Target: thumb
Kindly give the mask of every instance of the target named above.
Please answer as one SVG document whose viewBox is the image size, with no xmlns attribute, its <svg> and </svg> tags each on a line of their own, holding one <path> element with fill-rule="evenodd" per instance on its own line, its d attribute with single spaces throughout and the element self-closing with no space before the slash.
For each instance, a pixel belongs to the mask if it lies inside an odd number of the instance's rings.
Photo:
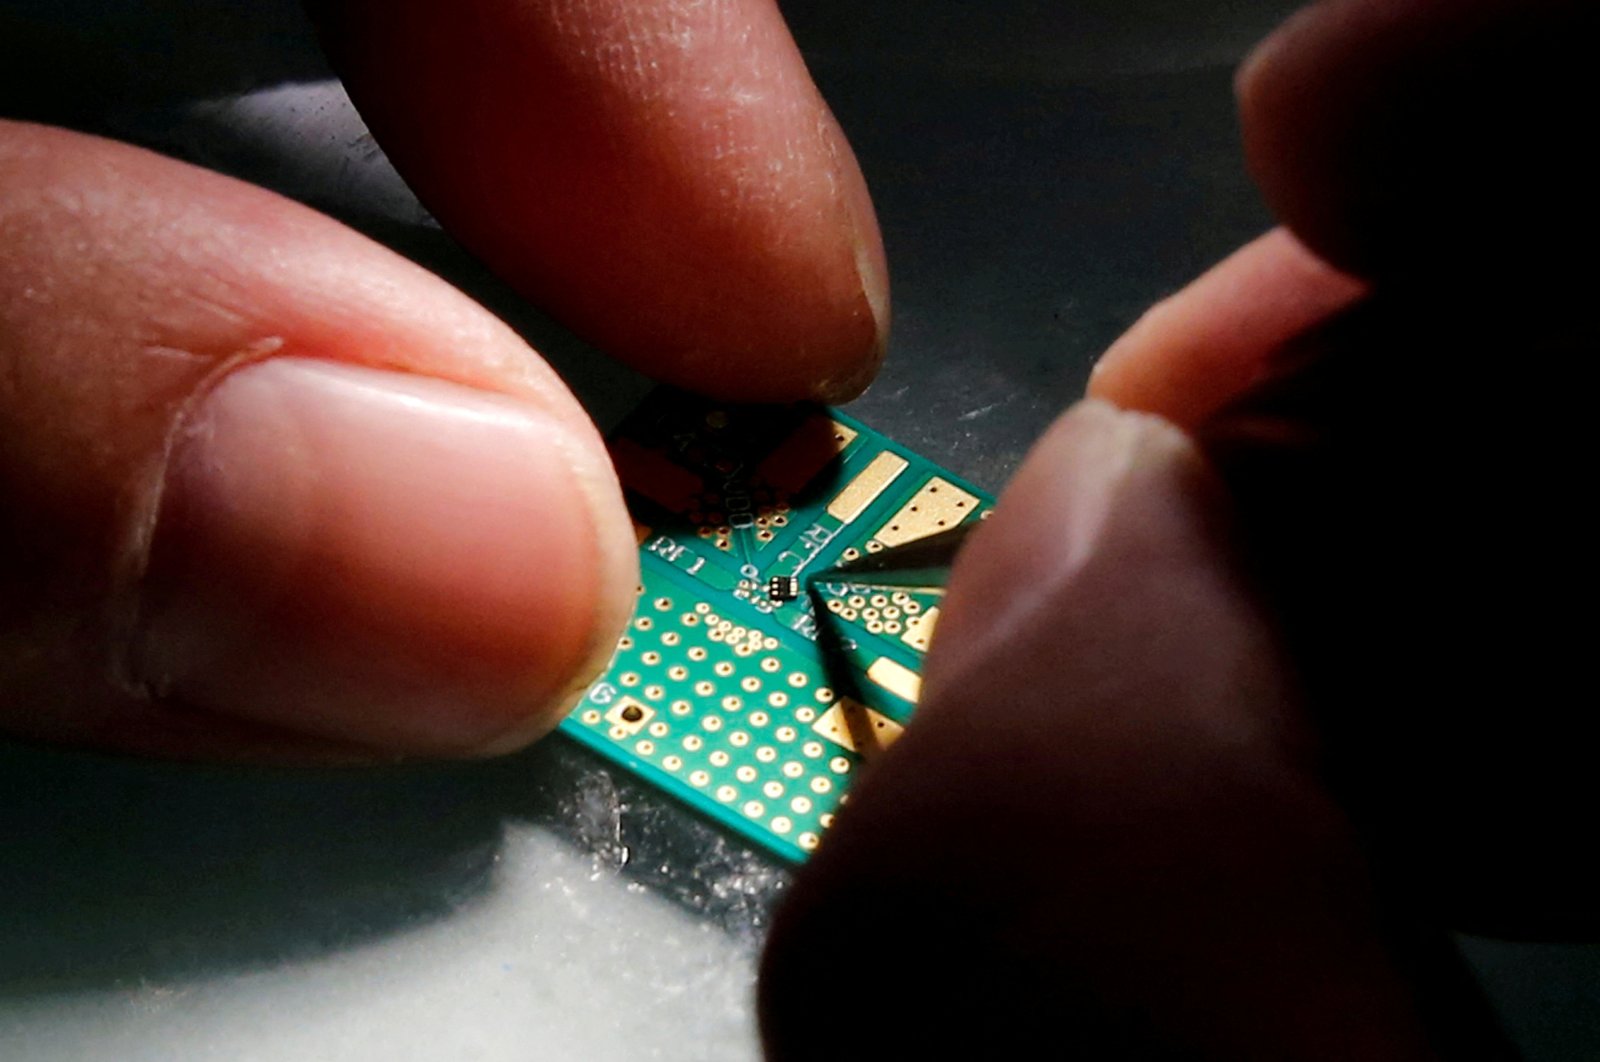
<svg viewBox="0 0 1600 1062">
<path fill-rule="evenodd" d="M 1292 681 L 1270 630 L 1228 561 L 1218 488 L 1190 441 L 1164 422 L 1089 402 L 1066 415 L 1035 450 L 954 572 L 915 724 L 865 778 L 776 919 L 762 973 L 763 1028 L 773 1058 L 837 1057 L 840 1046 L 812 1008 L 818 985 L 847 975 L 887 1020 L 845 1046 L 846 1055 L 913 1057 L 912 1044 L 940 1057 L 1018 1057 L 1046 1042 L 1092 1057 L 1417 1059 L 1449 1047 L 1428 1017 L 1433 992 L 1461 995 L 1449 953 L 1381 906 L 1351 827 L 1320 785 Z M 1451 1022 L 1472 1025 L 1470 1005 L 1452 1012 Z"/>
<path fill-rule="evenodd" d="M 439 280 L 326 218 L 260 190 L 120 144 L 0 120 L 0 732 L 166 755 L 462 754 L 523 743 L 545 730 L 607 655 L 631 605 L 633 550 L 619 493 L 596 432 L 548 368 L 504 326 Z"/>
</svg>

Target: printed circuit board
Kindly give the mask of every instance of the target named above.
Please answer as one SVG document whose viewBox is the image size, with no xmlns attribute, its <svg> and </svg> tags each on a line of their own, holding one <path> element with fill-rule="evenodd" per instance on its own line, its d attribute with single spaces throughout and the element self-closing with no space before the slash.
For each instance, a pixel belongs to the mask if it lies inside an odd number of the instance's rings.
<svg viewBox="0 0 1600 1062">
<path fill-rule="evenodd" d="M 615 433 L 609 443 L 633 515 L 642 556 L 638 607 L 609 669 L 562 724 L 562 731 L 786 860 L 799 861 L 820 844 L 859 766 L 898 737 L 919 700 L 921 662 L 939 617 L 940 587 L 889 587 L 812 578 L 836 564 L 984 517 L 991 497 L 838 411 L 812 406 L 727 406 L 664 389 L 655 393 Z"/>
</svg>

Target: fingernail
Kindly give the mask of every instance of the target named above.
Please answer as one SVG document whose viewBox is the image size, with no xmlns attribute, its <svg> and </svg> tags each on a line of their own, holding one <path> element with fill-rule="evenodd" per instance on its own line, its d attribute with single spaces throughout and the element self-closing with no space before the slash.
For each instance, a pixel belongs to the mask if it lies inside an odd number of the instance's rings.
<svg viewBox="0 0 1600 1062">
<path fill-rule="evenodd" d="M 869 190 L 842 129 L 829 117 L 828 143 L 840 192 L 862 303 L 862 312 L 870 318 L 871 330 L 870 346 L 850 370 L 819 384 L 818 397 L 824 402 L 841 403 L 859 396 L 877 375 L 886 353 L 890 320 L 890 293 L 886 257 Z"/>
<path fill-rule="evenodd" d="M 240 370 L 215 387 L 184 425 L 171 457 L 140 600 L 131 667 L 148 690 L 174 706 L 231 715 L 305 734 L 399 753 L 463 754 L 532 737 L 556 722 L 563 703 L 602 662 L 624 614 L 610 598 L 631 599 L 631 578 L 604 554 L 614 545 L 596 521 L 594 484 L 583 482 L 585 439 L 529 403 L 430 378 L 314 360 L 280 357 Z"/>
<path fill-rule="evenodd" d="M 869 363 L 874 374 L 881 363 L 887 347 L 890 316 L 889 307 L 889 287 L 885 252 L 862 185 L 861 201 L 852 207 L 853 239 L 857 271 L 862 283 L 863 296 L 873 319 L 875 336 Z"/>
<path fill-rule="evenodd" d="M 830 404 L 842 404 L 860 396 L 878 375 L 887 352 L 889 316 L 887 274 L 883 262 L 883 250 L 874 230 L 865 234 L 857 227 L 852 233 L 857 272 L 862 284 L 862 296 L 866 310 L 872 317 L 873 337 L 870 347 L 849 370 L 823 382 L 818 389 L 819 400 Z"/>
</svg>

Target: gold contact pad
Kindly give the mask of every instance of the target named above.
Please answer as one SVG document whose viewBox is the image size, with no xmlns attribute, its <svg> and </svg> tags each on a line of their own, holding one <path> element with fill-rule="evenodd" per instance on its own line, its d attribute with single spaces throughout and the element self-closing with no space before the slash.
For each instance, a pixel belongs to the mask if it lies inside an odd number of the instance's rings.
<svg viewBox="0 0 1600 1062">
<path fill-rule="evenodd" d="M 904 728 L 894 720 L 849 698 L 842 698 L 821 716 L 812 727 L 817 733 L 838 745 L 867 757 L 882 751 L 900 737 Z"/>
<path fill-rule="evenodd" d="M 934 476 L 903 507 L 880 528 L 874 537 L 885 546 L 894 547 L 957 526 L 975 511 L 979 503 L 977 497 L 941 477 Z"/>
<path fill-rule="evenodd" d="M 936 606 L 931 606 L 924 613 L 907 618 L 905 622 L 905 630 L 901 638 L 904 643 L 921 652 L 926 652 L 928 647 L 940 614 L 940 609 Z"/>
<path fill-rule="evenodd" d="M 607 722 L 630 735 L 637 733 L 645 727 L 656 713 L 654 709 L 632 697 L 623 695 L 616 702 L 606 713 L 604 717 Z"/>
<path fill-rule="evenodd" d="M 827 507 L 827 512 L 842 523 L 850 523 L 871 505 L 908 466 L 908 461 L 889 451 L 882 451 L 836 495 Z"/>
<path fill-rule="evenodd" d="M 920 696 L 921 676 L 888 657 L 879 657 L 867 668 L 867 677 L 882 688 L 912 704 L 916 704 Z"/>
</svg>

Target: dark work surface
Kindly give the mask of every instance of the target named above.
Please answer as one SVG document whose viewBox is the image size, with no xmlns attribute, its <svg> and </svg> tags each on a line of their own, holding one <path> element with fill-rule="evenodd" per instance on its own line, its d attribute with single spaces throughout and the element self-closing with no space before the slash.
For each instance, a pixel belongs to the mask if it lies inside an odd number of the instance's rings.
<svg viewBox="0 0 1600 1062">
<path fill-rule="evenodd" d="M 816 77 L 856 147 L 876 199 L 893 275 L 895 319 L 891 358 L 879 382 L 850 411 L 962 475 L 997 491 L 1050 420 L 1081 392 L 1094 357 L 1148 306 L 1271 223 L 1241 166 L 1229 83 L 1234 63 L 1291 5 L 1260 0 L 861 3 L 828 0 L 785 5 Z M 503 818 L 559 819 L 573 810 L 561 787 L 595 784 L 591 766 L 573 751 L 549 745 L 500 764 L 321 778 L 178 769 L 0 747 L 0 993 L 198 975 L 332 948 L 442 913 L 483 880 Z M 231 5 L 164 0 L 134 6 L 76 0 L 0 0 L 0 112 L 126 138 L 264 184 L 330 212 L 437 271 L 509 320 L 560 366 L 603 423 L 616 418 L 645 387 L 505 290 L 416 208 L 334 92 L 314 110 L 270 112 L 237 104 L 235 94 L 331 77 L 291 1 Z M 1600 1037 L 1600 950 L 1469 941 L 1466 949 L 1530 1060 L 1589 1058 Z M 712 833 L 623 781 L 638 866 L 644 883 L 731 927 L 757 925 L 782 883 L 733 902 L 700 887 L 723 871 L 674 872 Z M 730 875 L 749 856 L 712 844 Z M 359 838 L 337 821 L 369 824 Z"/>
</svg>

